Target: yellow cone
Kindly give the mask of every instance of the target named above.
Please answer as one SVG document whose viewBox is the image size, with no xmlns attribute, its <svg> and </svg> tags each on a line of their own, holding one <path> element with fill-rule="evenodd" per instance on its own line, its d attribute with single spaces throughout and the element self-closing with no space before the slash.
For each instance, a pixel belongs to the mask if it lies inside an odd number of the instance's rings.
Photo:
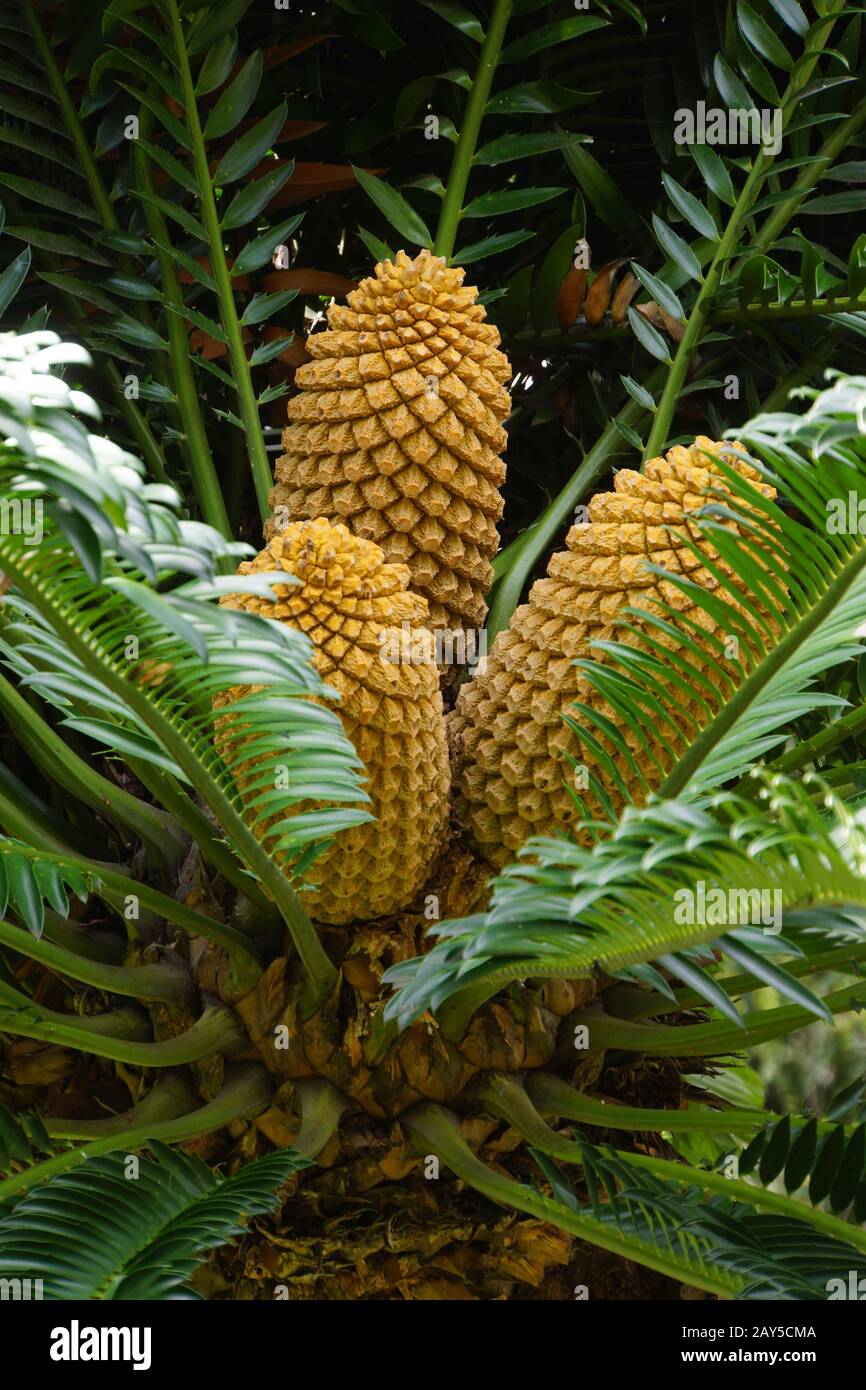
<svg viewBox="0 0 866 1390">
<path fill-rule="evenodd" d="M 499 334 L 477 302 L 477 289 L 462 286 L 464 272 L 424 250 L 413 260 L 403 252 L 383 263 L 348 296 L 347 305 L 328 310 L 328 330 L 310 335 L 306 346 L 313 360 L 296 371 L 299 394 L 290 401 L 283 455 L 277 462 L 269 536 L 290 522 L 318 516 L 344 522 L 353 533 L 379 543 L 387 561 L 407 564 L 413 590 L 428 600 L 430 626 L 459 630 L 480 627 L 486 611 L 485 598 L 492 581 L 491 560 L 499 546 L 496 524 L 502 510 L 505 434 L 502 423 L 510 410 L 508 361 L 499 348 Z"/>
<path fill-rule="evenodd" d="M 711 620 L 674 585 L 646 569 L 648 561 L 676 573 L 688 573 L 706 588 L 716 588 L 718 581 L 668 528 L 705 505 L 707 485 L 724 486 L 703 451 L 719 452 L 731 448 L 700 436 L 691 448 L 678 447 L 647 463 L 642 474 L 626 469 L 617 474 L 613 492 L 596 495 L 588 506 L 588 521 L 573 526 L 566 539 L 567 549 L 551 557 L 546 577 L 534 583 L 527 603 L 516 610 L 508 628 L 497 636 L 484 669 L 462 688 L 451 723 L 458 756 L 456 773 L 459 814 L 486 858 L 498 866 L 509 860 L 530 835 L 549 834 L 572 826 L 580 813 L 567 784 L 574 774 L 566 752 L 591 769 L 592 755 L 561 718 L 577 699 L 602 712 L 606 702 L 573 664 L 576 659 L 599 658 L 590 645 L 598 640 L 629 640 L 614 624 L 627 604 L 651 610 L 657 598 L 709 629 Z M 641 754 L 638 759 L 650 785 L 658 785 L 659 773 L 650 759 Z M 682 528 L 709 555 L 710 549 L 693 523 Z M 730 457 L 742 473 L 756 484 L 756 472 Z M 600 771 L 615 807 L 622 800 Z M 664 749 L 653 749 L 663 766 L 667 763 Z M 671 704 L 682 698 L 671 686 Z M 628 786 L 629 768 L 618 768 Z M 585 803 L 593 800 L 579 789 Z M 637 786 L 628 788 L 639 799 Z"/>
<path fill-rule="evenodd" d="M 443 843 L 448 818 L 449 774 L 442 701 L 424 600 L 407 589 L 409 574 L 404 566 L 385 563 L 380 548 L 321 518 L 291 525 L 251 561 L 240 564 L 239 573 L 285 570 L 302 581 L 300 585 L 275 586 L 276 603 L 251 595 L 234 595 L 222 602 L 284 622 L 307 633 L 315 647 L 314 663 L 321 677 L 342 695 L 337 710 L 368 775 L 366 786 L 376 821 L 341 832 L 308 873 L 316 887 L 302 898 L 313 919 L 334 925 L 373 918 L 404 908 L 425 884 Z M 248 690 L 240 686 L 230 694 L 240 699 Z"/>
</svg>

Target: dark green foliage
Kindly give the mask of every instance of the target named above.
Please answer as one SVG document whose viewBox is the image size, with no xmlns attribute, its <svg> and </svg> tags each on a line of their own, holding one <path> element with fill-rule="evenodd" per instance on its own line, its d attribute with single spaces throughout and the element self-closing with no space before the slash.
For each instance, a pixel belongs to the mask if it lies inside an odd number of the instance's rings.
<svg viewBox="0 0 866 1390">
<path fill-rule="evenodd" d="M 685 1265 L 693 1261 L 695 1274 L 703 1264 L 724 1272 L 733 1285 L 733 1296 L 740 1299 L 824 1300 L 827 1296 L 828 1281 L 853 1268 L 861 1278 L 866 1271 L 866 1253 L 812 1229 L 806 1221 L 760 1213 L 720 1196 L 703 1197 L 699 1185 L 680 1185 L 645 1171 L 636 1171 L 624 1157 L 583 1143 L 583 1176 L 593 1216 L 607 1227 L 621 1232 L 630 1242 L 663 1251 L 675 1250 Z M 563 1173 L 549 1157 L 536 1151 L 534 1155 L 558 1200 L 578 1211 L 581 1207 Z"/>
<path fill-rule="evenodd" d="M 185 1285 L 208 1251 L 243 1232 L 243 1219 L 275 1210 L 279 1205 L 278 1187 L 308 1162 L 289 1149 L 245 1165 L 230 1178 L 219 1177 L 198 1158 L 151 1141 L 152 1158 L 117 1153 L 88 1160 L 86 1166 L 60 1174 L 17 1202 L 10 1214 L 0 1215 L 0 1275 L 6 1278 L 25 1276 L 43 1280 L 43 1297 L 48 1300 L 148 1300 L 182 1296 Z"/>
<path fill-rule="evenodd" d="M 12 1113 L 6 1106 L 0 1105 L 0 1178 L 11 1172 L 14 1164 L 27 1163 L 43 1154 L 52 1152 L 56 1146 L 50 1138 L 38 1113 L 33 1111 L 18 1115 Z"/>
<path fill-rule="evenodd" d="M 796 1193 L 807 1184 L 806 1194 L 813 1205 L 824 1203 L 835 1213 L 848 1213 L 851 1220 L 861 1224 L 866 1222 L 866 1123 L 819 1122 L 817 1118 L 803 1119 L 786 1116 L 759 1132 L 739 1156 L 739 1172 L 743 1176 L 755 1173 L 765 1185 L 781 1177 L 787 1193 Z M 862 1083 L 857 1083 L 858 1103 L 853 1109 L 862 1109 Z"/>
</svg>

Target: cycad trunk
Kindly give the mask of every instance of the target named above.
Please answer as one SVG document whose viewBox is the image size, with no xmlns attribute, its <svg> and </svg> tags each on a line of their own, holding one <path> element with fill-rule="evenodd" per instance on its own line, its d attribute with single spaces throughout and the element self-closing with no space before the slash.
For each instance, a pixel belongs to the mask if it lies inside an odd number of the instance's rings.
<svg viewBox="0 0 866 1390">
<path fill-rule="evenodd" d="M 315 1086 L 326 1081 L 346 1102 L 339 1126 L 315 1158 L 316 1165 L 291 1180 L 290 1194 L 278 1218 L 263 1220 L 235 1246 L 218 1253 L 197 1281 L 209 1297 L 236 1299 L 470 1299 L 678 1297 L 679 1289 L 671 1281 L 583 1244 L 552 1225 L 499 1207 L 465 1185 L 416 1146 L 401 1119 L 423 1100 L 441 1103 L 459 1115 L 464 1136 L 487 1163 L 529 1184 L 538 1174 L 520 1135 L 479 1108 L 474 1087 L 491 1071 L 515 1074 L 543 1067 L 586 1089 L 600 1083 L 610 1098 L 678 1107 L 684 1092 L 676 1064 L 655 1062 L 643 1074 L 630 1066 L 605 1068 L 604 1054 L 575 1052 L 569 1014 L 592 999 L 598 986 L 586 980 L 517 988 L 478 1009 L 461 1036 L 451 1036 L 427 1015 L 397 1038 L 382 1032 L 380 975 L 392 962 L 423 949 L 427 921 L 420 900 L 417 908 L 374 923 L 325 930 L 324 938 L 333 960 L 341 962 L 341 983 L 324 1009 L 305 1020 L 300 1007 L 301 979 L 288 958 L 275 959 L 254 991 L 234 1006 L 276 1086 L 272 1103 L 239 1138 L 230 1160 L 247 1159 L 270 1145 L 289 1146 L 298 1138 L 301 1111 L 315 1105 Z M 453 853 L 448 881 L 427 884 L 447 912 L 464 912 L 478 894 L 479 870 L 468 855 Z"/>
</svg>

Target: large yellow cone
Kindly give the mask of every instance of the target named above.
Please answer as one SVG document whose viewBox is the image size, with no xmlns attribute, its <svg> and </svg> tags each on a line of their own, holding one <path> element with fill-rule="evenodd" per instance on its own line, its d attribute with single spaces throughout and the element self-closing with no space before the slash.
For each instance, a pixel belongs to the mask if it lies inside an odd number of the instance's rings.
<svg viewBox="0 0 866 1390">
<path fill-rule="evenodd" d="M 462 688 L 451 723 L 458 756 L 456 775 L 459 814 L 486 858 L 498 867 L 512 857 L 528 837 L 570 828 L 580 813 L 568 784 L 575 774 L 565 755 L 569 753 L 584 767 L 593 768 L 593 755 L 562 720 L 576 699 L 604 713 L 605 701 L 573 664 L 576 659 L 599 658 L 590 645 L 598 640 L 629 640 L 615 625 L 626 605 L 652 610 L 656 598 L 707 628 L 713 627 L 707 615 L 670 582 L 646 570 L 647 561 L 679 574 L 687 573 L 709 590 L 719 583 L 682 541 L 687 533 L 708 555 L 711 549 L 692 522 L 677 535 L 668 530 L 705 505 L 708 485 L 724 486 L 703 450 L 722 453 L 732 447 L 700 437 L 691 448 L 678 447 L 646 464 L 643 474 L 624 469 L 616 476 L 614 492 L 596 495 L 588 506 L 588 520 L 572 527 L 566 539 L 567 549 L 551 557 L 546 577 L 534 583 L 527 603 L 516 610 L 508 629 L 497 635 L 485 668 Z M 659 771 L 648 755 L 632 749 L 651 786 L 659 784 Z M 756 484 L 756 472 L 729 456 L 743 474 Z M 663 767 L 669 757 L 660 744 L 653 751 Z M 615 807 L 622 800 L 611 785 L 606 786 Z M 634 775 L 625 765 L 619 769 L 627 785 Z M 671 686 L 672 710 L 683 697 Z M 722 679 L 714 658 L 707 671 Z M 582 800 L 593 802 L 580 787 Z M 628 788 L 639 799 L 638 787 Z"/>
<path fill-rule="evenodd" d="M 403 252 L 383 263 L 348 296 L 348 304 L 328 310 L 328 330 L 310 335 L 306 346 L 313 360 L 296 371 L 299 393 L 289 404 L 290 423 L 283 436 L 285 453 L 277 462 L 270 535 L 292 521 L 320 516 L 344 522 L 354 534 L 380 544 L 387 561 L 407 564 L 413 590 L 427 599 L 431 626 L 453 630 L 473 630 L 482 624 L 498 540 L 496 524 L 502 510 L 504 420 L 509 411 L 509 366 L 474 288 L 462 286 L 464 272 L 424 250 L 413 260 Z"/>
</svg>

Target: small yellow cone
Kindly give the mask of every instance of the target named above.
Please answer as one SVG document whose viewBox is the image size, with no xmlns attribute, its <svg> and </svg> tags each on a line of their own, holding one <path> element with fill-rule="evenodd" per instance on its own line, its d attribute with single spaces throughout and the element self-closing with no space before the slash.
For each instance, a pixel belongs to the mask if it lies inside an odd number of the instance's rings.
<svg viewBox="0 0 866 1390">
<path fill-rule="evenodd" d="M 240 564 L 239 573 L 285 570 L 302 581 L 300 585 L 275 586 L 276 603 L 251 595 L 233 595 L 221 601 L 232 607 L 247 609 L 305 631 L 315 646 L 314 664 L 322 678 L 342 695 L 336 712 L 365 767 L 375 821 L 343 831 L 312 867 L 308 878 L 317 886 L 302 897 L 313 919 L 334 925 L 373 918 L 404 908 L 425 884 L 443 843 L 448 819 L 449 773 L 443 710 L 425 600 L 407 589 L 409 575 L 405 566 L 385 563 L 379 546 L 352 535 L 345 526 L 320 518 L 291 525 L 251 561 Z M 249 688 L 237 687 L 228 698 L 241 699 Z"/>
</svg>

